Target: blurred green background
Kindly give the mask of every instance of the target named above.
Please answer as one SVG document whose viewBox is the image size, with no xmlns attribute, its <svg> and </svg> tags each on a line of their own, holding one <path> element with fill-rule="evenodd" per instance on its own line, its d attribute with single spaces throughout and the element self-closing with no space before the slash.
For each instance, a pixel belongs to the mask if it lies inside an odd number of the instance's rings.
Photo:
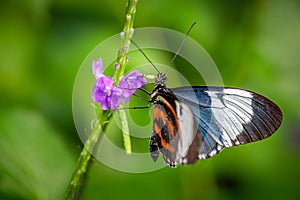
<svg viewBox="0 0 300 200">
<path fill-rule="evenodd" d="M 140 0 L 137 9 L 135 27 L 147 27 L 152 26 L 163 27 L 185 32 L 193 21 L 198 21 L 197 25 L 189 35 L 204 46 L 214 60 L 222 74 L 225 85 L 249 89 L 265 95 L 280 105 L 284 114 L 284 122 L 275 135 L 265 141 L 225 150 L 214 158 L 198 162 L 191 166 L 181 166 L 175 169 L 165 168 L 161 170 L 144 174 L 128 174 L 111 169 L 98 162 L 92 166 L 88 175 L 86 186 L 81 195 L 81 199 L 249 199 L 300 199 L 300 110 L 299 106 L 300 96 L 299 82 L 300 78 L 300 0 L 258 0 L 254 1 L 224 0 L 158 0 L 144 1 Z M 77 71 L 87 54 L 100 42 L 122 30 L 125 1 L 97 0 L 75 0 L 71 1 L 55 0 L 1 0 L 0 5 L 0 118 L 0 199 L 61 199 L 73 172 L 82 145 L 75 128 L 72 116 L 72 89 Z"/>
</svg>

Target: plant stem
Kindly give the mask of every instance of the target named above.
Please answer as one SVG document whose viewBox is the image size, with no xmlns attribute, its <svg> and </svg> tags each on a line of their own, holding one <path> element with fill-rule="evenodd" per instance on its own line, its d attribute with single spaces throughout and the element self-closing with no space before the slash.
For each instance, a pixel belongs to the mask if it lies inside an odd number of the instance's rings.
<svg viewBox="0 0 300 200">
<path fill-rule="evenodd" d="M 94 128 L 91 133 L 84 146 L 80 155 L 77 165 L 76 170 L 73 175 L 70 183 L 65 194 L 65 198 L 66 200 L 78 198 L 80 194 L 81 188 L 84 184 L 85 177 L 88 167 L 91 163 L 91 154 L 90 150 L 92 150 L 97 142 L 100 134 L 101 132 L 101 126 L 102 125 L 97 122 L 94 127 Z"/>
<path fill-rule="evenodd" d="M 125 18 L 125 22 L 124 26 L 123 31 L 121 34 L 122 41 L 121 42 L 121 47 L 119 51 L 118 61 L 116 61 L 120 64 L 116 71 L 114 79 L 115 80 L 115 84 L 118 84 L 122 77 L 124 73 L 127 62 L 128 62 L 127 55 L 131 41 L 134 31 L 133 27 L 136 10 L 136 7 L 138 0 L 128 0 L 127 2 Z"/>
<path fill-rule="evenodd" d="M 91 164 L 92 159 L 92 154 L 99 139 L 102 132 L 105 130 L 107 123 L 110 119 L 112 115 L 112 111 L 103 111 L 99 113 L 97 122 L 95 124 L 88 138 L 85 143 L 79 158 L 76 169 L 72 176 L 72 178 L 66 191 L 64 199 L 66 200 L 70 200 L 79 198 L 80 192 L 83 188 L 86 175 L 88 168 Z M 121 47 L 119 53 L 118 59 L 119 67 L 116 68 L 116 72 L 114 78 L 116 84 L 118 84 L 122 77 L 124 73 L 126 64 L 128 63 L 127 55 L 131 39 L 133 35 L 133 26 L 136 9 L 136 5 L 138 0 L 128 0 L 127 3 L 125 15 L 125 22 L 123 31 L 121 37 L 122 35 Z M 124 110 L 120 109 L 119 114 L 121 121 L 123 138 L 125 150 L 127 153 L 131 153 L 131 145 L 128 125 L 126 117 Z"/>
<path fill-rule="evenodd" d="M 126 64 L 127 64 L 128 60 L 127 56 L 129 48 L 134 31 L 133 27 L 136 10 L 136 7 L 138 0 L 128 0 L 127 2 L 125 18 L 125 22 L 124 26 L 123 31 L 121 34 L 122 41 L 121 42 L 121 47 L 119 51 L 118 61 L 119 65 L 116 70 L 115 77 L 114 76 L 115 84 L 119 83 L 124 73 Z M 126 153 L 131 154 L 131 141 L 129 133 L 129 129 L 127 121 L 126 113 L 123 109 L 119 109 L 118 112 L 121 123 L 124 147 Z"/>
<path fill-rule="evenodd" d="M 131 152 L 131 141 L 130 137 L 128 124 L 127 119 L 127 117 L 124 109 L 121 109 L 124 107 L 121 105 L 119 106 L 120 110 L 119 108 L 118 112 L 121 124 L 122 130 L 123 140 L 124 148 L 127 154 L 131 154 L 132 150 Z"/>
</svg>

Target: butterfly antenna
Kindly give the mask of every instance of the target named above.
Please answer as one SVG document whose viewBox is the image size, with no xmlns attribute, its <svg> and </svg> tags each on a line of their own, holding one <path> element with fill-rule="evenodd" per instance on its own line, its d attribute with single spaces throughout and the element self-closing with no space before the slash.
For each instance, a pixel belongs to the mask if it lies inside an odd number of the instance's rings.
<svg viewBox="0 0 300 200">
<path fill-rule="evenodd" d="M 174 56 L 171 61 L 172 64 L 179 53 L 188 37 L 189 34 L 192 29 L 196 24 L 198 22 L 193 22 L 193 23 L 189 28 L 185 36 L 185 37 L 180 44 L 180 45 Z"/>
<path fill-rule="evenodd" d="M 132 39 L 131 41 L 138 49 L 143 55 L 147 60 L 155 69 L 159 74 L 160 72 L 156 66 L 154 64 L 144 52 Z"/>
</svg>

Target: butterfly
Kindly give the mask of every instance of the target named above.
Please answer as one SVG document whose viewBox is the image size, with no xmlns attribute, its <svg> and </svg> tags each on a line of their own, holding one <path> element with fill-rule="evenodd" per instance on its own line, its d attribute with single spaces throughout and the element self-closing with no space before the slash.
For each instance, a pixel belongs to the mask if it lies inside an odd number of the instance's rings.
<svg viewBox="0 0 300 200">
<path fill-rule="evenodd" d="M 175 167 L 179 164 L 191 164 L 198 160 L 209 158 L 215 155 L 225 148 L 249 143 L 265 139 L 270 136 L 278 129 L 281 124 L 283 117 L 282 111 L 275 103 L 263 96 L 254 92 L 237 88 L 223 87 L 195 86 L 189 87 L 167 88 L 166 83 L 167 78 L 165 74 L 159 73 L 155 81 L 156 85 L 151 94 L 150 103 L 154 104 L 153 131 L 149 142 L 149 146 L 151 157 L 155 162 L 158 158 L 160 153 L 162 154 L 165 162 L 171 167 Z"/>
</svg>

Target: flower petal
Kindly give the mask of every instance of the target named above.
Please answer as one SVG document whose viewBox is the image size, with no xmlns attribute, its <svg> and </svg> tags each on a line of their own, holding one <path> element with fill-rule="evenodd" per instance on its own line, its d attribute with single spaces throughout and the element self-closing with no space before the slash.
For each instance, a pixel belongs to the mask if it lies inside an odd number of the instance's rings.
<svg viewBox="0 0 300 200">
<path fill-rule="evenodd" d="M 96 61 L 93 60 L 92 64 L 92 68 L 93 74 L 97 80 L 99 78 L 102 76 L 103 76 L 103 63 L 101 58 L 100 58 Z"/>
<path fill-rule="evenodd" d="M 113 79 L 110 77 L 102 75 L 99 79 L 97 79 L 95 84 L 93 88 L 92 95 L 92 99 L 96 102 L 102 103 L 101 104 L 101 106 L 103 110 L 107 110 L 107 109 L 111 108 L 111 96 L 115 87 L 114 85 L 113 87 Z"/>
<path fill-rule="evenodd" d="M 132 89 L 137 89 L 141 87 L 146 84 L 146 80 L 145 77 L 138 71 L 136 70 L 131 72 L 125 77 L 127 78 L 125 78 L 128 83 Z"/>
<path fill-rule="evenodd" d="M 112 92 L 112 93 L 110 97 L 111 97 L 110 101 L 110 105 L 113 110 L 117 108 L 120 105 L 121 101 L 121 97 L 122 91 L 121 89 L 114 86 L 113 85 Z"/>
<path fill-rule="evenodd" d="M 109 87 L 113 86 L 114 81 L 111 77 L 105 76 L 103 77 L 102 78 L 103 83 L 105 86 L 109 86 Z"/>
<path fill-rule="evenodd" d="M 100 102 L 104 101 L 106 97 L 104 92 L 99 89 L 100 88 L 96 86 L 96 85 L 95 83 L 92 93 L 92 98 L 94 102 Z"/>
<path fill-rule="evenodd" d="M 146 80 L 145 77 L 138 71 L 136 70 L 129 73 L 129 74 L 123 77 L 122 78 L 119 84 L 119 86 L 122 90 L 122 98 L 124 98 L 126 104 L 129 100 L 131 95 L 135 93 L 137 89 L 141 87 L 146 84 Z"/>
<path fill-rule="evenodd" d="M 103 101 L 102 103 L 101 101 L 101 107 L 103 110 L 107 110 L 111 107 L 109 106 L 107 101 Z"/>
</svg>

